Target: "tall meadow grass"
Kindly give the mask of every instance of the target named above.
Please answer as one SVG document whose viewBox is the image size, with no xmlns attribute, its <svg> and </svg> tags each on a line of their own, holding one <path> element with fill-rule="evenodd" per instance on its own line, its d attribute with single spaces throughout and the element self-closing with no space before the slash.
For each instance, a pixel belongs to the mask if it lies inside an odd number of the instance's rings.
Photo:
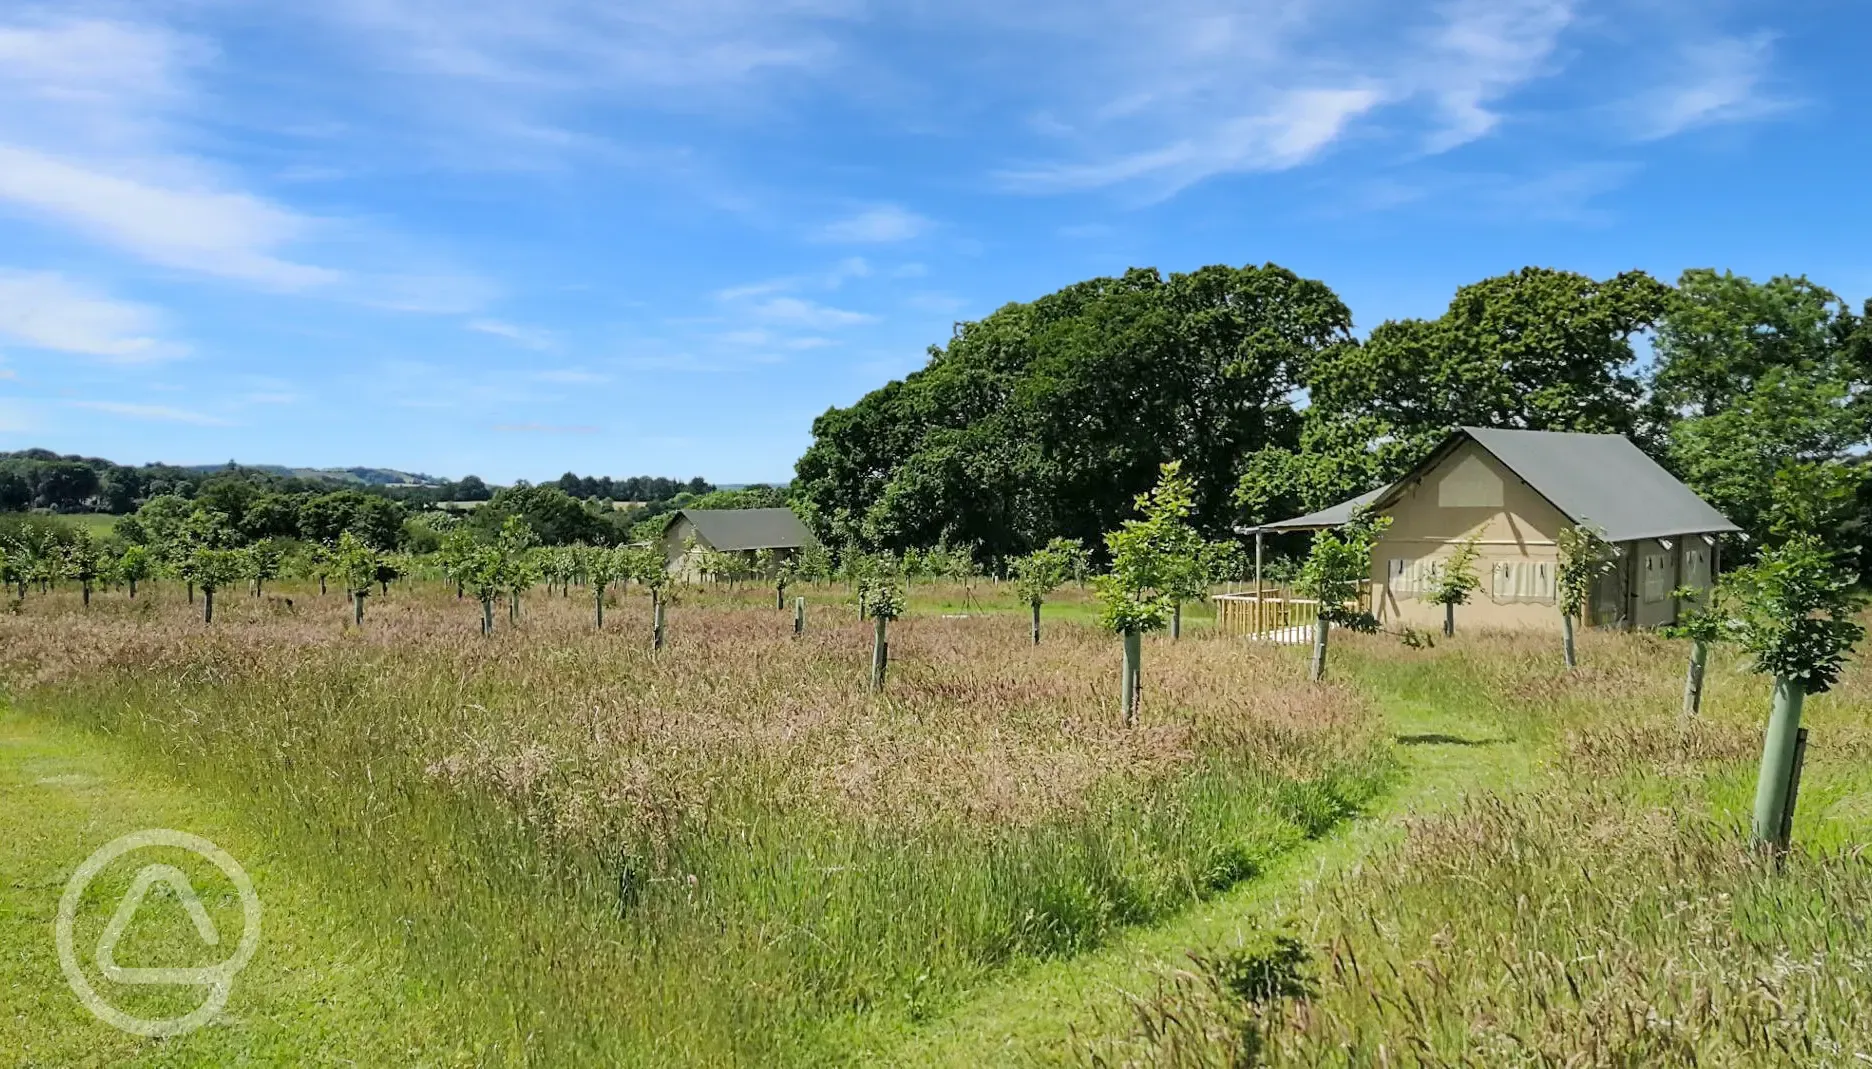
<svg viewBox="0 0 1872 1069">
<path fill-rule="evenodd" d="M 363 630 L 349 630 L 343 600 L 293 588 L 261 599 L 222 595 L 211 628 L 171 589 L 97 598 L 82 612 L 75 595 L 34 596 L 0 623 L 0 677 L 15 708 L 119 736 L 176 776 L 235 798 L 357 913 L 362 933 L 400 948 L 478 1062 L 518 1064 L 822 1063 L 838 1057 L 840 1030 L 856 1016 L 935 1014 L 996 971 L 1023 960 L 1072 954 L 1227 887 L 1360 807 L 1391 773 L 1390 747 L 1372 704 L 1350 686 L 1309 687 L 1290 652 L 1194 638 L 1154 644 L 1147 656 L 1145 717 L 1128 731 L 1116 716 L 1116 644 L 1084 626 L 1059 624 L 1034 648 L 1019 616 L 911 617 L 892 628 L 892 682 L 881 697 L 864 686 L 869 630 L 828 591 L 801 639 L 765 592 L 692 598 L 671 609 L 667 648 L 649 651 L 647 599 L 620 596 L 594 633 L 588 596 L 527 598 L 519 627 L 478 635 L 479 608 L 439 586 L 414 585 L 369 600 Z"/>
</svg>

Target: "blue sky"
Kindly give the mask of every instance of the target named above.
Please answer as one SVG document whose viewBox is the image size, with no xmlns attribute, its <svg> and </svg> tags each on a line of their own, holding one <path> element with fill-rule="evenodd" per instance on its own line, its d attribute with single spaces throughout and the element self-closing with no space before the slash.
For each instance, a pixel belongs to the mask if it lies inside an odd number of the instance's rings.
<svg viewBox="0 0 1872 1069">
<path fill-rule="evenodd" d="M 815 415 L 917 367 L 955 321 L 1125 267 L 1276 262 L 1332 285 L 1366 330 L 1384 318 L 1438 314 L 1457 285 L 1532 263 L 1603 275 L 1638 266 L 1670 279 L 1687 266 L 1808 275 L 1855 301 L 1872 292 L 1868 53 L 1872 4 L 1846 0 L 1783 4 L 1672 0 L 1244 0 L 944 0 L 328 0 L 295 6 L 219 0 L 0 4 L 0 449 L 37 445 L 124 461 L 372 464 L 494 479 L 650 473 L 732 482 L 788 478 Z"/>
</svg>

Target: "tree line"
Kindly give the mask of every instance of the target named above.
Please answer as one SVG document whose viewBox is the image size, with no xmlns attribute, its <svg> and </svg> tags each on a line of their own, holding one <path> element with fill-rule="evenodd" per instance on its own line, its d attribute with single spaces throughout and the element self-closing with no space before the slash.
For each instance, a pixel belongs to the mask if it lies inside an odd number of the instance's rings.
<svg viewBox="0 0 1872 1069">
<path fill-rule="evenodd" d="M 192 500 L 206 493 L 271 494 L 299 497 L 328 494 L 340 488 L 401 503 L 417 510 L 451 502 L 486 502 L 504 487 L 492 486 L 476 475 L 412 485 L 370 483 L 354 484 L 335 476 L 289 474 L 231 463 L 221 468 L 181 467 L 167 464 L 121 465 L 104 459 L 35 449 L 0 453 L 0 512 L 28 511 L 130 513 L 155 497 L 174 496 Z M 573 498 L 644 504 L 666 502 L 682 495 L 701 496 L 717 489 L 702 477 L 680 480 L 658 476 L 596 477 L 566 473 L 552 484 Z"/>
<path fill-rule="evenodd" d="M 1080 283 L 965 324 L 916 371 L 816 420 L 794 484 L 794 504 L 823 540 L 896 550 L 945 542 L 974 547 L 985 560 L 1009 560 L 1064 536 L 1097 545 L 1173 460 L 1191 483 L 1190 522 L 1206 536 L 1331 505 L 1401 476 L 1459 425 L 1626 434 L 1760 542 L 1791 520 L 1820 533 L 1830 548 L 1855 550 L 1866 540 L 1872 504 L 1865 453 L 1872 444 L 1872 302 L 1859 312 L 1806 277 L 1749 278 L 1702 268 L 1684 272 L 1672 286 L 1636 270 L 1605 279 L 1535 266 L 1460 288 L 1440 317 L 1386 321 L 1358 338 L 1349 308 L 1325 285 L 1272 264 L 1164 275 L 1152 268 Z"/>
</svg>

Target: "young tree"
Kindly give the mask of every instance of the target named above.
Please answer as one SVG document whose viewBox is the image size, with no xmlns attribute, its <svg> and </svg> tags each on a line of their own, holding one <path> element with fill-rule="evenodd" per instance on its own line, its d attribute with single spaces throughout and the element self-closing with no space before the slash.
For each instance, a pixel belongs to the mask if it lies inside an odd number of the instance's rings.
<svg viewBox="0 0 1872 1069">
<path fill-rule="evenodd" d="M 284 548 L 272 539 L 263 539 L 249 546 L 244 552 L 247 578 L 252 582 L 252 595 L 258 598 L 263 592 L 264 583 L 278 577 L 284 560 Z"/>
<path fill-rule="evenodd" d="M 1731 573 L 1726 582 L 1735 599 L 1737 612 L 1732 627 L 1739 644 L 1753 657 L 1755 671 L 1775 678 L 1772 711 L 1766 735 L 1753 811 L 1754 842 L 1779 848 L 1787 846 L 1793 813 L 1791 788 L 1804 696 L 1828 691 L 1837 680 L 1844 661 L 1865 632 L 1854 618 L 1864 599 L 1855 586 L 1856 577 L 1842 568 L 1816 535 L 1804 534 L 1762 551 L 1755 563 Z"/>
<path fill-rule="evenodd" d="M 457 526 L 444 534 L 435 555 L 439 566 L 445 578 L 454 584 L 457 598 L 461 599 L 464 595 L 469 575 L 481 547 L 475 533 L 465 527 Z"/>
<path fill-rule="evenodd" d="M 879 692 L 884 688 L 888 659 L 888 622 L 902 616 L 905 605 L 904 593 L 895 576 L 884 575 L 866 579 L 867 590 L 865 599 L 869 614 L 874 622 L 874 642 L 871 666 L 871 688 Z"/>
<path fill-rule="evenodd" d="M 631 563 L 625 548 L 580 547 L 580 568 L 593 593 L 596 630 L 603 630 L 606 591 L 611 583 L 627 579 L 631 573 Z"/>
<path fill-rule="evenodd" d="M 333 570 L 352 599 L 354 612 L 354 625 L 361 628 L 364 615 L 364 599 L 369 596 L 382 562 L 377 551 L 347 529 L 341 533 L 333 555 Z"/>
<path fill-rule="evenodd" d="M 1193 485 L 1182 475 L 1179 462 L 1163 464 L 1157 486 L 1135 500 L 1142 518 L 1127 520 L 1119 530 L 1106 535 L 1106 545 L 1112 559 L 1111 571 L 1094 582 L 1102 604 L 1101 623 L 1124 640 L 1124 666 L 1121 678 L 1121 710 L 1126 727 L 1135 725 L 1141 688 L 1141 634 L 1163 629 L 1172 611 L 1175 592 L 1187 589 L 1200 573 L 1203 541 L 1186 520 L 1194 510 Z"/>
<path fill-rule="evenodd" d="M 214 596 L 216 591 L 239 580 L 244 572 L 240 553 L 235 550 L 196 546 L 188 553 L 187 572 L 190 581 L 199 586 L 203 595 L 204 624 L 212 624 Z"/>
<path fill-rule="evenodd" d="M 810 543 L 801 549 L 796 558 L 795 573 L 801 581 L 816 584 L 828 582 L 833 577 L 834 567 L 830 552 L 821 544 L 815 541 Z"/>
<path fill-rule="evenodd" d="M 62 548 L 62 575 L 80 584 L 83 607 L 88 609 L 94 583 L 104 571 L 106 564 L 103 552 L 87 531 L 78 531 Z"/>
<path fill-rule="evenodd" d="M 27 578 L 29 574 L 28 563 L 23 553 L 15 546 L 10 543 L 0 543 L 0 583 L 10 588 L 17 588 L 17 598 L 22 601 L 26 595 Z"/>
<path fill-rule="evenodd" d="M 1615 564 L 1613 549 L 1595 529 L 1583 526 L 1569 526 L 1557 534 L 1557 583 L 1558 605 L 1563 616 L 1563 653 L 1566 666 L 1570 669 L 1577 666 L 1575 627 L 1590 602 L 1594 588 L 1600 579 L 1611 572 Z"/>
<path fill-rule="evenodd" d="M 333 566 L 333 554 L 332 547 L 324 543 L 315 542 L 307 544 L 302 550 L 300 557 L 300 573 L 304 578 L 317 578 L 320 595 L 324 596 L 327 592 L 327 580 Z"/>
<path fill-rule="evenodd" d="M 116 565 L 117 575 L 127 583 L 130 598 L 135 599 L 139 582 L 147 579 L 153 574 L 155 561 L 148 547 L 141 545 L 129 545 L 123 552 Z"/>
<path fill-rule="evenodd" d="M 1437 570 L 1434 587 L 1426 600 L 1433 604 L 1442 605 L 1444 610 L 1443 633 L 1447 638 L 1454 635 L 1455 606 L 1468 603 L 1472 596 L 1482 585 L 1476 570 L 1481 532 L 1478 531 L 1459 543 Z"/>
<path fill-rule="evenodd" d="M 1358 605 L 1362 582 L 1370 578 L 1373 547 L 1392 520 L 1363 509 L 1337 530 L 1323 530 L 1315 535 L 1307 558 L 1294 585 L 1301 595 L 1315 599 L 1318 606 L 1309 679 L 1319 683 L 1325 675 L 1329 628 L 1334 624 L 1367 633 L 1377 630 L 1377 619 Z"/>
<path fill-rule="evenodd" d="M 1061 585 L 1069 575 L 1072 563 L 1068 555 L 1052 544 L 1012 561 L 1011 567 L 1018 597 L 1030 606 L 1032 619 L 1031 634 L 1033 645 L 1039 645 L 1041 636 L 1041 606 L 1046 597 Z"/>
<path fill-rule="evenodd" d="M 665 635 L 665 594 L 670 578 L 665 557 L 657 546 L 630 547 L 626 567 L 630 578 L 638 582 L 650 591 L 652 602 L 652 649 L 661 651 Z"/>
<path fill-rule="evenodd" d="M 508 597 L 510 623 L 518 623 L 520 594 L 535 581 L 536 571 L 529 551 L 537 544 L 537 535 L 521 516 L 511 515 L 504 520 L 496 541 L 502 560 L 501 576 L 504 590 Z"/>
<path fill-rule="evenodd" d="M 1682 586 L 1671 593 L 1680 604 L 1701 598 L 1701 604 L 1692 604 L 1680 610 L 1677 622 L 1659 629 L 1667 637 L 1688 639 L 1691 644 L 1681 708 L 1681 719 L 1687 722 L 1699 714 L 1709 648 L 1728 637 L 1730 617 L 1726 603 L 1726 592 L 1721 586 L 1707 591 Z"/>
<path fill-rule="evenodd" d="M 460 548 L 460 555 L 454 562 L 454 573 L 459 589 L 465 587 L 481 605 L 481 632 L 485 637 L 494 631 L 494 603 L 501 595 L 506 585 L 504 556 L 498 546 L 478 543 L 470 539 L 466 545 Z"/>
</svg>

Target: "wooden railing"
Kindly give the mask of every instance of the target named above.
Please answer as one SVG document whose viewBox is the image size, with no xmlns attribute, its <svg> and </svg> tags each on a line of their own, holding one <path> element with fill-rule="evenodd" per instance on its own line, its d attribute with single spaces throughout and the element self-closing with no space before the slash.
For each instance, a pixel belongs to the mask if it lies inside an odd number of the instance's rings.
<svg viewBox="0 0 1872 1069">
<path fill-rule="evenodd" d="M 1220 633 L 1253 637 L 1279 637 L 1287 633 L 1310 629 L 1319 618 L 1319 602 L 1315 599 L 1299 597 L 1289 588 L 1268 586 L 1257 593 L 1253 591 L 1212 595 L 1216 613 L 1216 628 Z M 1359 604 L 1362 609 L 1369 604 L 1369 586 L 1361 589 Z"/>
</svg>

